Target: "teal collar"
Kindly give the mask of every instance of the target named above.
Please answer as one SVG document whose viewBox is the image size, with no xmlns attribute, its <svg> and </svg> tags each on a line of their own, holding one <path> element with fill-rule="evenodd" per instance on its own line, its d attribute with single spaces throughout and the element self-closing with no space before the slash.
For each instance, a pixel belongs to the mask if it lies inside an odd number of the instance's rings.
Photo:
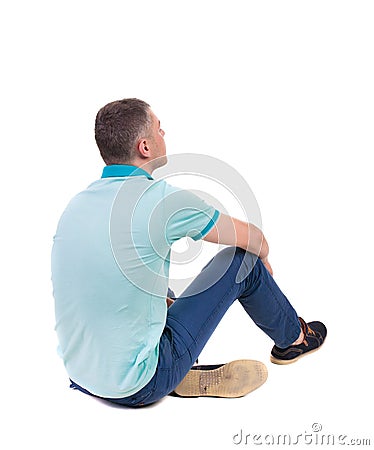
<svg viewBox="0 0 374 450">
<path fill-rule="evenodd" d="M 148 179 L 153 180 L 153 177 L 149 173 L 142 169 L 136 166 L 130 165 L 109 165 L 104 167 L 101 179 L 102 178 L 115 177 L 142 176 L 146 176 Z"/>
</svg>

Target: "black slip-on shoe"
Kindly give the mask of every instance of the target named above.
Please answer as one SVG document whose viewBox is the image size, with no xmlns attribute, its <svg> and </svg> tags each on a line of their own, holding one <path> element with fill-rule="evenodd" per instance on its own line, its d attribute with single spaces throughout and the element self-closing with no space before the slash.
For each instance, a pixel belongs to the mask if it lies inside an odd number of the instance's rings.
<svg viewBox="0 0 374 450">
<path fill-rule="evenodd" d="M 265 365 L 259 361 L 249 360 L 236 360 L 226 364 L 193 366 L 182 381 L 174 391 L 178 395 L 184 397 L 198 397 L 202 396 L 217 397 L 234 398 L 241 397 L 256 389 L 266 382 L 267 376 L 267 369 Z"/>
<path fill-rule="evenodd" d="M 304 333 L 304 340 L 302 344 L 297 345 L 293 345 L 283 349 L 276 346 L 273 347 L 270 359 L 272 363 L 283 365 L 289 364 L 295 362 L 305 355 L 310 354 L 318 350 L 324 342 L 327 334 L 327 329 L 323 323 L 316 321 L 307 323 L 301 318 L 299 318 L 303 333 Z"/>
</svg>

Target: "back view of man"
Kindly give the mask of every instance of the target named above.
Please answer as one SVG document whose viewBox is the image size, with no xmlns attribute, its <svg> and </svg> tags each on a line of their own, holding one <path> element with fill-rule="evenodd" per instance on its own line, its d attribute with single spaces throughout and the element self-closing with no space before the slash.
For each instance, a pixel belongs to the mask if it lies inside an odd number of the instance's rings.
<svg viewBox="0 0 374 450">
<path fill-rule="evenodd" d="M 52 279 L 55 299 L 56 325 L 60 353 L 74 388 L 119 404 L 137 406 L 154 403 L 173 391 L 182 396 L 241 396 L 260 386 L 266 379 L 266 368 L 261 362 L 245 360 L 214 366 L 192 366 L 228 308 L 237 298 L 253 320 L 275 343 L 271 353 L 272 363 L 287 364 L 320 347 L 326 337 L 326 327 L 320 322 L 304 323 L 274 281 L 268 258 L 268 244 L 261 231 L 253 225 L 225 215 L 189 191 L 172 186 L 163 180 L 154 180 L 151 172 L 167 163 L 164 135 L 160 122 L 147 103 L 137 99 L 125 99 L 109 103 L 99 111 L 96 118 L 95 137 L 105 165 L 101 178 L 71 200 L 59 221 L 52 252 Z M 171 247 L 173 243 L 186 236 L 228 246 L 213 258 L 177 300 L 168 286 Z M 247 271 L 238 283 L 236 275 L 244 266 Z"/>
</svg>

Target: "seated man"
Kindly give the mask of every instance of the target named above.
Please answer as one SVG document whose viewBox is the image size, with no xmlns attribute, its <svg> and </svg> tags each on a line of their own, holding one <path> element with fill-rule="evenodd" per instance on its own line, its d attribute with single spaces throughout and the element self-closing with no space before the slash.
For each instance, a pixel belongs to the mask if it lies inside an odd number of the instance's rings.
<svg viewBox="0 0 374 450">
<path fill-rule="evenodd" d="M 222 213 L 191 192 L 173 186 L 162 180 L 154 180 L 151 172 L 167 163 L 164 135 L 160 122 L 147 103 L 136 99 L 126 99 L 105 105 L 96 115 L 95 138 L 105 165 L 102 177 L 72 199 L 62 215 L 54 239 L 52 254 L 52 277 L 59 349 L 73 388 L 118 404 L 140 407 L 155 402 L 172 392 L 182 396 L 205 396 L 240 397 L 259 387 L 267 378 L 266 367 L 258 361 L 242 360 L 215 366 L 193 366 L 196 360 L 225 313 L 235 300 L 239 301 L 248 315 L 274 342 L 270 360 L 277 364 L 288 364 L 319 348 L 326 337 L 326 327 L 320 322 L 306 323 L 296 312 L 274 281 L 268 258 L 268 244 L 261 230 L 255 226 Z M 228 246 L 216 254 L 177 299 L 168 288 L 171 244 L 186 236 Z"/>
</svg>

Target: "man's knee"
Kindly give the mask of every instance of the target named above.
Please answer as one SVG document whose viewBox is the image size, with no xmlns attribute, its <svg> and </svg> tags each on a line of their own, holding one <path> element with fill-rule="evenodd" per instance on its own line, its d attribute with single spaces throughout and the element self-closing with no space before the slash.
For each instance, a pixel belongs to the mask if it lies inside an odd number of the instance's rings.
<svg viewBox="0 0 374 450">
<path fill-rule="evenodd" d="M 234 264 L 237 266 L 238 279 L 241 280 L 248 276 L 251 271 L 256 263 L 258 257 L 252 253 L 246 251 L 240 247 L 234 246 L 229 246 L 220 250 L 206 265 L 202 270 L 206 269 L 208 267 L 213 263 L 216 267 L 220 267 L 220 270 L 224 272 L 230 267 Z"/>
<path fill-rule="evenodd" d="M 231 258 L 234 257 L 238 257 L 243 258 L 249 261 L 249 260 L 253 262 L 253 264 L 259 259 L 258 256 L 252 253 L 247 251 L 240 247 L 236 246 L 228 246 L 230 247 L 226 247 L 218 252 L 216 255 L 221 254 L 225 257 Z"/>
<path fill-rule="evenodd" d="M 239 283 L 249 276 L 255 268 L 259 260 L 258 256 L 250 252 L 243 250 L 245 249 L 238 248 L 236 254 L 240 259 L 240 266 L 237 272 L 235 283 Z"/>
<path fill-rule="evenodd" d="M 222 254 L 223 256 L 230 257 L 238 255 L 240 256 L 244 256 L 245 253 L 248 253 L 245 250 L 240 247 L 234 246 L 229 246 L 220 250 L 217 254 Z"/>
<path fill-rule="evenodd" d="M 259 260 L 258 256 L 252 253 L 247 251 L 240 247 L 234 246 L 229 246 L 219 251 L 216 256 L 221 263 L 223 265 L 227 268 L 233 264 L 237 264 L 237 271 L 236 282 L 239 283 L 250 274 Z"/>
<path fill-rule="evenodd" d="M 217 264 L 221 267 L 225 267 L 226 269 L 233 263 L 234 259 L 238 258 L 242 258 L 246 252 L 239 247 L 232 246 L 228 246 L 218 251 L 216 255 L 204 266 L 202 270 L 206 269 L 208 267 L 212 264 L 217 265 Z"/>
</svg>

